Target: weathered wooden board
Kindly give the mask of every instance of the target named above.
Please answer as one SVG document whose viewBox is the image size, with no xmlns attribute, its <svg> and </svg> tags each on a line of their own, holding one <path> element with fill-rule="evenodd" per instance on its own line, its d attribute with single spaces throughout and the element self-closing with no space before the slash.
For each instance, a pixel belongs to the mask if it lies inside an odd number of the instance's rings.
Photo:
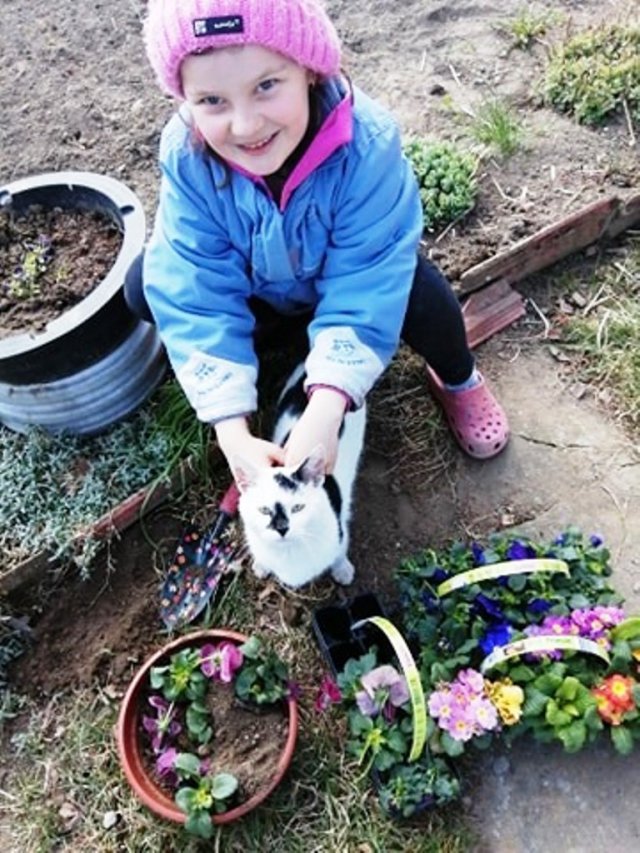
<svg viewBox="0 0 640 853">
<path fill-rule="evenodd" d="M 499 280 L 512 284 L 599 240 L 616 236 L 640 221 L 640 193 L 636 193 L 624 202 L 617 197 L 609 197 L 595 202 L 518 242 L 508 249 L 472 267 L 463 273 L 456 284 L 459 293 L 464 294 L 477 290 Z"/>
</svg>

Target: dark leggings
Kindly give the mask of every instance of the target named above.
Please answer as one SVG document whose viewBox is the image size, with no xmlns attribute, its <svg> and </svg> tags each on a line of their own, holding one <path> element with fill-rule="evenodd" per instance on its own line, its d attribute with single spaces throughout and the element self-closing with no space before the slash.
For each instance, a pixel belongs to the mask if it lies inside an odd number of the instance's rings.
<svg viewBox="0 0 640 853">
<path fill-rule="evenodd" d="M 419 256 L 401 336 L 403 341 L 422 356 L 444 382 L 450 384 L 463 383 L 470 375 L 473 368 L 473 357 L 468 347 L 462 314 L 458 300 L 448 281 L 433 263 Z M 252 307 L 257 320 L 257 333 L 266 339 L 283 340 L 282 324 L 300 326 L 301 318 L 284 318 L 260 300 L 254 300 Z M 132 264 L 126 276 L 125 285 L 125 298 L 131 310 L 142 319 L 154 322 L 142 289 L 142 254 Z M 304 315 L 305 326 L 311 318 Z"/>
</svg>

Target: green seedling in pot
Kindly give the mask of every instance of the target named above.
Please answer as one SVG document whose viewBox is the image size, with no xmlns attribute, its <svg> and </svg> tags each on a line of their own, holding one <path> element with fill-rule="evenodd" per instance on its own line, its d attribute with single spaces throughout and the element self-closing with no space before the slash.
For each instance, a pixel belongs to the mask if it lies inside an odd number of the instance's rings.
<svg viewBox="0 0 640 853">
<path fill-rule="evenodd" d="M 160 690 L 168 701 L 183 699 L 195 700 L 202 699 L 206 691 L 207 681 L 200 668 L 201 664 L 201 654 L 199 649 L 185 649 L 172 656 L 169 665 L 152 668 L 150 675 L 152 689 Z"/>
<path fill-rule="evenodd" d="M 287 666 L 274 651 L 266 648 L 258 637 L 252 637 L 239 647 L 244 659 L 243 665 L 236 678 L 234 684 L 236 696 L 243 701 L 260 705 L 267 705 L 272 704 L 287 697 L 289 693 L 289 678 Z"/>
<path fill-rule="evenodd" d="M 10 295 L 17 299 L 29 299 L 40 294 L 40 280 L 46 271 L 51 254 L 51 247 L 49 238 L 41 235 L 35 243 L 27 245 L 21 264 L 14 273 L 9 289 Z"/>
<path fill-rule="evenodd" d="M 196 788 L 189 784 L 179 787 L 175 796 L 175 801 L 178 806 L 187 816 L 185 828 L 188 832 L 206 839 L 211 838 L 213 833 L 212 814 L 226 812 L 231 799 L 238 788 L 238 781 L 232 774 L 221 772 L 214 775 L 202 774 L 202 761 L 195 755 L 188 753 L 180 753 L 175 760 L 174 768 L 180 778 L 194 781 Z"/>
</svg>

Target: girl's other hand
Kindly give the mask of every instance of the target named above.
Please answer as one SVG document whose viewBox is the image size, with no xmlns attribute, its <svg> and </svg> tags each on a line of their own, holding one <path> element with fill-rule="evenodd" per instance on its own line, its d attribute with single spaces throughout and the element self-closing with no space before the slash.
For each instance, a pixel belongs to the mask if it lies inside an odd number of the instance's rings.
<svg viewBox="0 0 640 853">
<path fill-rule="evenodd" d="M 338 449 L 338 435 L 347 404 L 345 396 L 329 388 L 318 388 L 312 395 L 303 414 L 292 430 L 284 449 L 286 466 L 295 466 L 304 461 L 319 444 L 324 448 L 326 460 L 326 473 L 330 473 L 334 470 Z"/>
<path fill-rule="evenodd" d="M 216 424 L 215 430 L 219 446 L 223 453 L 231 470 L 233 471 L 232 459 L 241 459 L 256 467 L 267 467 L 284 464 L 285 455 L 283 450 L 278 444 L 255 437 L 250 432 L 245 417 L 226 419 Z"/>
</svg>

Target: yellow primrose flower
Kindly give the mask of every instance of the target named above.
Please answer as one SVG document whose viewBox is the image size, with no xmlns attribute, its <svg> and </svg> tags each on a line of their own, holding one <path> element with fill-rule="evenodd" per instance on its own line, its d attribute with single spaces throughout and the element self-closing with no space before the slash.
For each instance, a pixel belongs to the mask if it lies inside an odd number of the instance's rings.
<svg viewBox="0 0 640 853">
<path fill-rule="evenodd" d="M 506 725 L 514 725 L 520 720 L 522 713 L 522 705 L 524 701 L 524 693 L 521 687 L 512 684 L 510 679 L 506 678 L 498 682 L 485 681 L 485 687 L 487 694 L 497 710 L 502 722 Z"/>
</svg>

